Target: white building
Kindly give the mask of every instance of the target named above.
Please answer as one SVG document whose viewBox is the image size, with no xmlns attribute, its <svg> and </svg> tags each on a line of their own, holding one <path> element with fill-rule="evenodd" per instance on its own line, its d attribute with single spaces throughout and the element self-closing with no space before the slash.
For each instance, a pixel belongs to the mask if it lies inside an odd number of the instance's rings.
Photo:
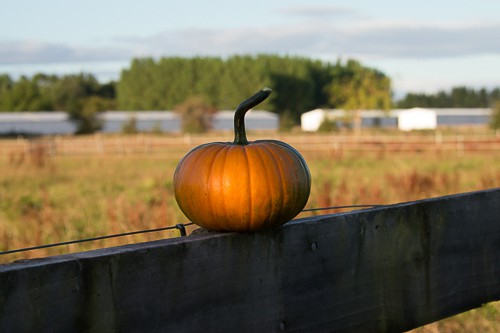
<svg viewBox="0 0 500 333">
<path fill-rule="evenodd" d="M 311 111 L 306 112 L 301 115 L 301 127 L 303 131 L 317 131 L 322 123 L 326 120 L 328 119 L 328 112 L 333 110 L 316 109 Z"/>
<path fill-rule="evenodd" d="M 377 110 L 364 110 L 360 111 L 362 123 L 362 127 L 391 127 L 403 130 L 434 129 L 440 126 L 487 126 L 491 119 L 492 110 L 489 108 L 414 108 L 410 109 L 394 109 L 389 111 Z M 301 128 L 305 131 L 317 131 L 321 124 L 325 120 L 336 121 L 339 123 L 345 121 L 348 115 L 347 111 L 336 109 L 316 109 L 302 114 L 301 119 Z"/>
<path fill-rule="evenodd" d="M 435 129 L 437 126 L 437 116 L 436 111 L 428 109 L 420 108 L 411 108 L 413 109 L 401 110 L 397 113 L 398 127 L 401 130 L 405 131 L 418 130 Z"/>
<path fill-rule="evenodd" d="M 311 111 L 303 113 L 301 116 L 301 128 L 305 131 L 317 131 L 322 123 L 326 120 L 340 123 L 348 120 L 350 114 L 344 110 L 338 109 L 316 109 Z M 360 110 L 361 120 L 361 125 L 364 127 L 372 127 L 376 126 L 385 127 L 393 127 L 397 125 L 397 118 L 394 116 L 397 114 L 397 110 L 388 111 L 378 110 Z"/>
</svg>

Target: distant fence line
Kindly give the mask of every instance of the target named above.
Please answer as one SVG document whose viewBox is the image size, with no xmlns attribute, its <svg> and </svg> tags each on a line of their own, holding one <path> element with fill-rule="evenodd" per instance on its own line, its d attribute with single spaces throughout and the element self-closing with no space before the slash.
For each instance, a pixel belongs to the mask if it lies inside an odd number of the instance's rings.
<svg viewBox="0 0 500 333">
<path fill-rule="evenodd" d="M 300 151 L 306 153 L 376 152 L 447 152 L 461 152 L 500 151 L 500 135 L 429 135 L 381 136 L 377 135 L 365 136 L 355 136 L 326 134 L 322 135 L 288 134 L 283 135 L 267 133 L 259 137 L 284 141 L 290 144 Z M 40 151 L 53 155 L 104 154 L 137 154 L 164 153 L 176 155 L 182 155 L 188 150 L 203 143 L 220 141 L 224 142 L 231 141 L 231 135 L 200 135 L 166 136 L 141 135 L 129 136 L 104 136 L 100 135 L 80 137 L 70 137 L 60 136 L 37 139 L 28 139 L 24 138 L 0 140 L 0 155 L 19 154 L 27 154 Z"/>
</svg>

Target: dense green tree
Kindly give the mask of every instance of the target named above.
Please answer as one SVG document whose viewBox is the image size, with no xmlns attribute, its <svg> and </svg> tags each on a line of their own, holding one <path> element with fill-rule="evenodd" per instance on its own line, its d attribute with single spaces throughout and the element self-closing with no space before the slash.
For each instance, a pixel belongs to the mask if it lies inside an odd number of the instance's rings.
<svg viewBox="0 0 500 333">
<path fill-rule="evenodd" d="M 494 88 L 489 94 L 488 99 L 489 103 L 493 104 L 499 101 L 500 101 L 500 88 Z"/>
<path fill-rule="evenodd" d="M 115 104 L 113 99 L 104 97 L 110 96 L 114 96 L 113 88 L 111 84 L 104 88 L 99 84 L 97 80 L 93 75 L 81 73 L 76 75 L 68 75 L 64 76 L 55 82 L 53 86 L 52 93 L 53 102 L 55 110 L 66 111 L 77 126 L 77 134 L 93 133 L 101 128 L 102 124 L 99 118 L 99 112 L 114 108 Z"/>
<path fill-rule="evenodd" d="M 339 128 L 336 121 L 325 118 L 321 123 L 317 131 L 320 132 L 327 132 L 338 131 L 339 129 Z"/>
<path fill-rule="evenodd" d="M 64 76 L 55 83 L 53 91 L 53 99 L 56 110 L 65 111 L 69 112 L 70 114 L 79 112 L 82 108 L 84 99 L 96 94 L 99 88 L 99 85 L 95 77 L 89 74 L 82 74 L 84 73 L 76 75 L 68 75 Z"/>
<path fill-rule="evenodd" d="M 177 105 L 174 109 L 181 117 L 181 123 L 182 131 L 186 133 L 202 133 L 207 131 L 212 128 L 212 124 L 213 116 L 216 110 L 216 109 L 208 104 L 203 97 L 199 96 L 191 97 L 182 103 Z"/>
<path fill-rule="evenodd" d="M 358 61 L 352 60 L 348 60 L 346 66 L 343 66 L 339 63 L 335 66 L 331 82 L 325 88 L 328 93 L 330 107 L 343 108 L 347 110 L 366 109 L 388 109 L 391 105 L 391 83 L 389 78 L 382 73 L 374 69 L 363 67 Z"/>
<path fill-rule="evenodd" d="M 100 105 L 100 97 L 92 96 L 82 103 L 82 107 L 77 111 L 69 113 L 71 120 L 77 124 L 76 134 L 88 134 L 93 133 L 101 129 L 103 124 L 101 118 L 100 120 L 99 114 L 102 108 L 96 109 L 96 105 Z"/>
<path fill-rule="evenodd" d="M 271 87 L 274 91 L 270 99 L 258 107 L 279 113 L 288 124 L 299 124 L 300 114 L 314 107 L 326 104 L 327 98 L 323 86 L 331 80 L 330 65 L 321 62 L 299 57 L 283 57 L 275 55 L 240 55 L 224 59 L 209 57 L 181 58 L 176 57 L 162 58 L 157 61 L 150 58 L 133 60 L 130 68 L 124 71 L 117 86 L 117 99 L 119 108 L 126 110 L 172 109 L 177 105 L 194 96 L 202 96 L 206 102 L 218 109 L 232 110 L 246 97 L 265 86 Z"/>
<path fill-rule="evenodd" d="M 14 84 L 8 89 L 8 93 L 4 92 L 2 98 L 2 108 L 6 111 L 30 111 L 51 110 L 51 105 L 50 100 L 42 94 L 42 90 L 36 81 L 23 76 Z"/>
<path fill-rule="evenodd" d="M 499 130 L 500 128 L 500 100 L 494 104 L 494 105 L 492 109 L 492 116 L 490 124 L 490 126 L 492 129 Z"/>
<path fill-rule="evenodd" d="M 329 98 L 329 102 L 332 107 L 343 109 L 347 111 L 352 111 L 352 115 L 354 119 L 355 129 L 359 132 L 361 125 L 360 111 L 364 109 L 377 109 L 388 110 L 391 105 L 391 86 L 390 79 L 382 73 L 376 70 L 362 66 L 358 61 L 352 60 L 348 60 L 346 65 L 342 66 L 339 61 L 333 70 L 333 76 L 331 81 L 325 88 L 328 93 Z"/>
<path fill-rule="evenodd" d="M 121 132 L 125 134 L 135 134 L 139 132 L 139 130 L 137 124 L 137 120 L 136 116 L 131 115 L 122 125 L 121 128 Z"/>
<path fill-rule="evenodd" d="M 96 95 L 104 99 L 111 100 L 115 101 L 116 95 L 116 82 L 113 81 L 101 84 L 97 87 Z"/>
<path fill-rule="evenodd" d="M 0 111 L 51 111 L 55 110 L 60 111 L 77 112 L 83 108 L 87 98 L 94 96 L 106 101 L 114 101 L 115 97 L 115 83 L 99 84 L 93 76 L 88 74 L 70 75 L 60 77 L 40 73 L 33 76 L 31 79 L 23 76 L 16 81 L 11 80 L 9 76 L 5 75 L 0 75 Z M 109 107 L 111 103 L 106 103 L 104 107 Z"/>
<path fill-rule="evenodd" d="M 13 80 L 11 79 L 9 75 L 3 74 L 1 75 L 0 76 L 0 112 L 3 111 L 10 111 L 10 96 L 12 87 L 14 84 Z"/>
<path fill-rule="evenodd" d="M 409 93 L 401 100 L 396 103 L 397 106 L 401 108 L 422 107 L 451 108 L 485 108 L 490 107 L 498 100 L 500 100 L 500 87 L 489 91 L 483 88 L 477 90 L 463 86 L 461 86 L 452 88 L 449 92 L 442 90 L 432 94 L 420 93 Z"/>
</svg>

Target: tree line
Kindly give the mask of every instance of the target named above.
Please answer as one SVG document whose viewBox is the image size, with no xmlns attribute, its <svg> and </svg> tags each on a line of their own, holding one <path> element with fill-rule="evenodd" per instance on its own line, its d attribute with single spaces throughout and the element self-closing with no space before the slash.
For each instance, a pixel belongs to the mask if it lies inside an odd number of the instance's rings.
<svg viewBox="0 0 500 333">
<path fill-rule="evenodd" d="M 14 82 L 8 75 L 0 75 L 0 111 L 66 111 L 78 125 L 78 131 L 82 133 L 95 131 L 100 125 L 97 113 L 106 110 L 176 110 L 181 113 L 203 117 L 202 113 L 193 109 L 193 105 L 205 110 L 232 110 L 244 99 L 266 85 L 274 90 L 270 98 L 258 107 L 280 114 L 281 127 L 286 128 L 298 124 L 302 113 L 315 108 L 338 108 L 355 111 L 362 109 L 388 109 L 394 106 L 403 108 L 416 106 L 425 107 L 490 107 L 494 100 L 500 100 L 500 88 L 489 91 L 484 89 L 476 90 L 464 87 L 453 88 L 451 92 L 440 92 L 436 94 L 425 94 L 409 93 L 401 101 L 392 101 L 391 79 L 377 69 L 367 67 L 355 60 L 339 61 L 332 63 L 301 57 L 270 55 L 242 56 L 224 58 L 214 57 L 167 57 L 156 60 L 149 58 L 134 59 L 129 68 L 123 70 L 117 82 L 101 83 L 91 74 L 77 74 L 61 76 L 38 74 L 31 78 L 23 77 Z"/>
<path fill-rule="evenodd" d="M 157 60 L 150 58 L 134 59 L 128 69 L 122 71 L 120 79 L 115 83 L 100 84 L 91 74 L 66 75 L 61 77 L 39 74 L 31 78 L 22 77 L 16 82 L 6 75 L 0 76 L 0 111 L 66 111 L 76 120 L 81 122 L 91 118 L 94 113 L 111 108 L 123 110 L 174 110 L 190 99 L 194 99 L 216 109 L 232 110 L 244 99 L 266 85 L 274 90 L 271 99 L 259 107 L 279 114 L 284 128 L 299 123 L 301 113 L 317 107 L 349 108 L 389 108 L 391 99 L 390 79 L 380 71 L 366 67 L 354 60 L 344 62 L 329 63 L 307 58 L 271 55 L 233 56 L 226 59 L 215 57 L 196 57 L 192 58 L 168 57 Z M 90 131 L 99 125 L 90 119 L 81 127 L 81 132 Z"/>
<path fill-rule="evenodd" d="M 319 107 L 374 108 L 386 108 L 390 106 L 391 94 L 390 79 L 380 71 L 363 66 L 355 60 L 349 60 L 344 63 L 339 61 L 333 64 L 307 58 L 270 55 L 257 56 L 235 56 L 225 59 L 210 57 L 181 58 L 177 57 L 163 58 L 157 61 L 150 58 L 134 59 L 129 69 L 123 71 L 117 86 L 117 105 L 124 110 L 173 109 L 190 98 L 202 98 L 208 105 L 221 110 L 232 110 L 244 99 L 267 85 L 274 91 L 269 100 L 259 107 L 280 114 L 281 123 L 299 124 L 301 113 Z"/>
<path fill-rule="evenodd" d="M 88 133 L 99 129 L 101 124 L 96 116 L 97 112 L 115 108 L 116 95 L 115 82 L 101 84 L 92 74 L 82 74 L 68 75 L 60 77 L 53 75 L 37 74 L 31 78 L 23 77 L 16 81 L 12 80 L 8 75 L 0 75 L 0 112 L 4 111 L 64 111 L 68 113 L 71 119 L 77 123 L 77 132 L 82 133 Z"/>
<path fill-rule="evenodd" d="M 452 88 L 450 92 L 442 90 L 432 94 L 420 93 L 409 93 L 401 100 L 395 103 L 397 107 L 402 108 L 422 107 L 447 108 L 486 108 L 491 107 L 498 101 L 500 101 L 500 88 L 488 90 L 485 88 L 475 89 L 462 86 Z"/>
</svg>

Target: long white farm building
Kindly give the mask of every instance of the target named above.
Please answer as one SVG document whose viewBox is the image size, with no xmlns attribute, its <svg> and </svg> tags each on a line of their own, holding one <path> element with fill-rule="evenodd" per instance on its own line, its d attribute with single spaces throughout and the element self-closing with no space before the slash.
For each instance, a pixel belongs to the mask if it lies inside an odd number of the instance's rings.
<svg viewBox="0 0 500 333">
<path fill-rule="evenodd" d="M 63 134 L 73 134 L 76 130 L 76 126 L 69 118 L 66 112 L 0 112 L 0 134 L 36 134 L 40 135 Z M 129 122 L 133 118 L 136 122 L 136 126 L 139 131 L 145 131 L 160 130 L 164 132 L 179 132 L 181 129 L 181 121 L 178 115 L 171 111 L 140 111 L 136 112 L 124 111 L 108 111 L 100 114 L 103 124 L 102 133 L 117 133 L 121 131 L 125 123 Z M 252 110 L 246 114 L 245 118 L 246 128 L 250 130 L 277 130 L 279 126 L 279 115 L 267 111 L 257 110 Z M 220 111 L 215 114 L 213 120 L 213 128 L 217 130 L 233 130 L 233 123 L 234 111 Z"/>
<path fill-rule="evenodd" d="M 492 110 L 488 108 L 414 108 L 410 109 L 395 109 L 387 111 L 377 110 L 360 110 L 361 122 L 362 127 L 396 127 L 403 131 L 423 129 L 434 129 L 441 126 L 487 125 L 491 120 Z M 341 123 L 350 115 L 346 111 L 338 109 L 316 109 L 311 111 L 303 113 L 301 117 L 301 126 L 303 131 L 317 131 L 322 123 L 326 120 Z"/>
</svg>

